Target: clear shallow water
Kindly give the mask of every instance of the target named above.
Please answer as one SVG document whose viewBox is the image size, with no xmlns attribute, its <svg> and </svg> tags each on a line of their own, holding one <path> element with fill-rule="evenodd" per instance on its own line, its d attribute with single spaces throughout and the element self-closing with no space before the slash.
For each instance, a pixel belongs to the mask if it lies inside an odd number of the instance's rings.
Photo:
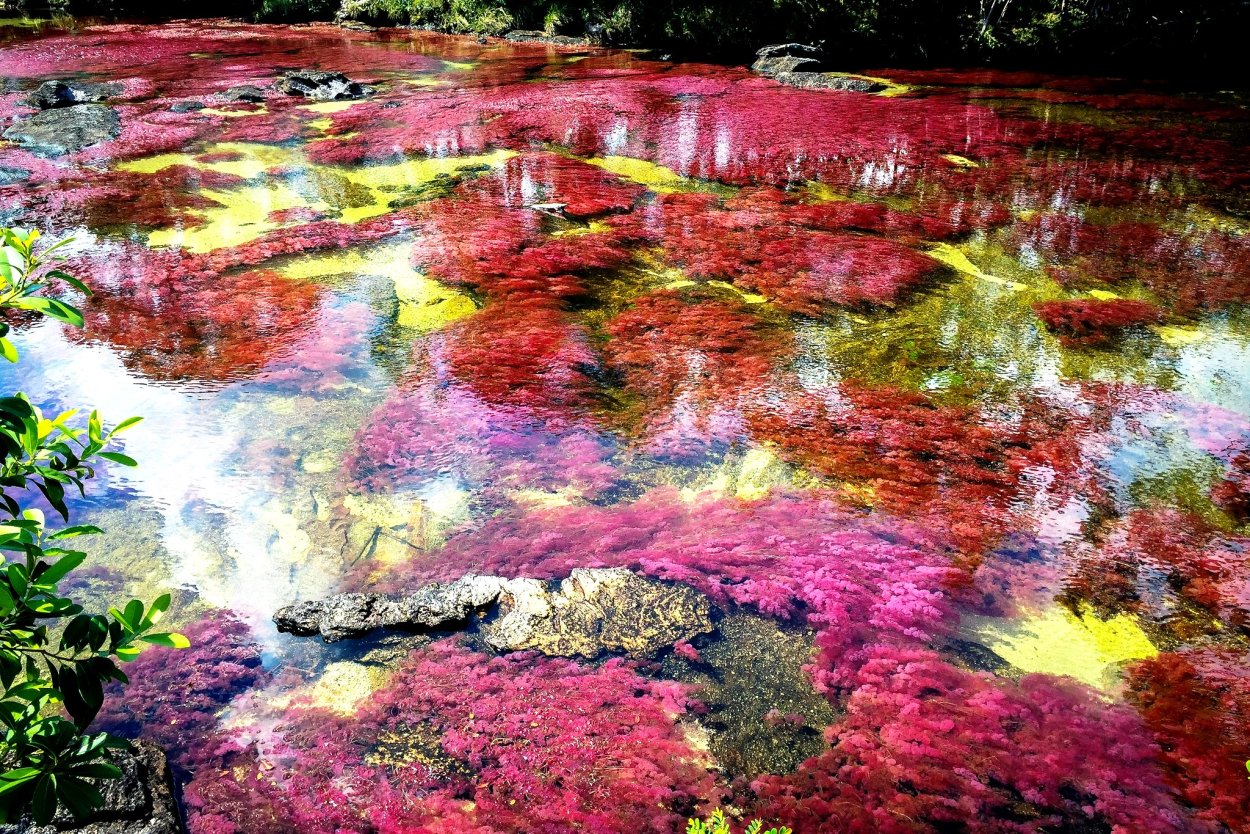
<svg viewBox="0 0 1250 834">
<path fill-rule="evenodd" d="M 0 165 L 29 176 L 0 190 L 4 216 L 75 238 L 74 269 L 95 288 L 84 334 L 41 323 L 19 333 L 23 364 L 4 378 L 50 409 L 90 403 L 113 419 L 145 415 L 126 446 L 142 467 L 109 473 L 80 516 L 107 529 L 82 593 L 153 595 L 173 587 L 194 649 L 139 660 L 133 688 L 106 710 L 105 725 L 158 738 L 175 754 L 193 831 L 675 831 L 687 815 L 722 803 L 810 832 L 1245 831 L 1250 714 L 1246 645 L 1250 576 L 1245 534 L 1250 488 L 1250 254 L 1245 111 L 1221 99 L 1175 96 L 1118 82 L 1016 74 L 870 71 L 890 82 L 882 95 L 793 90 L 737 69 L 424 35 L 204 23 L 17 34 L 0 52 L 3 118 L 25 118 L 24 92 L 48 77 L 122 81 L 120 137 L 53 160 L 0 145 Z M 401 589 L 472 572 L 557 579 L 585 566 L 621 566 L 703 590 L 724 618 L 715 636 L 648 662 L 493 658 L 454 636 L 324 646 L 274 633 L 268 618 L 282 603 L 344 590 Z M 314 104 L 278 95 L 258 105 L 223 101 L 220 91 L 312 65 L 379 86 L 369 101 Z"/>
</svg>

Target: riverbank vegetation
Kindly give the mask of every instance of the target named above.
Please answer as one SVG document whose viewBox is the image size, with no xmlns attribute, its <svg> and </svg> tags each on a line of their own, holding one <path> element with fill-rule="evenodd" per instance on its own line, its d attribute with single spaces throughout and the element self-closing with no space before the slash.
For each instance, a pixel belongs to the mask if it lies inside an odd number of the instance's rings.
<svg viewBox="0 0 1250 834">
<path fill-rule="evenodd" d="M 823 42 L 828 53 L 847 66 L 990 64 L 1033 68 L 1204 76 L 1217 83 L 1221 74 L 1239 72 L 1239 40 L 1250 24 L 1250 4 L 1234 0 L 1196 4 L 1143 0 L 1127 3 L 1110 0 L 957 0 L 948 4 L 917 0 L 741 0 L 601 0 L 226 0 L 208 5 L 179 0 L 157 4 L 149 0 L 53 0 L 69 13 L 186 17 L 231 16 L 280 21 L 351 19 L 373 24 L 413 26 L 457 33 L 500 35 L 512 29 L 538 29 L 551 34 L 586 35 L 609 44 L 656 47 L 683 55 L 744 62 L 758 46 L 781 41 Z"/>
</svg>

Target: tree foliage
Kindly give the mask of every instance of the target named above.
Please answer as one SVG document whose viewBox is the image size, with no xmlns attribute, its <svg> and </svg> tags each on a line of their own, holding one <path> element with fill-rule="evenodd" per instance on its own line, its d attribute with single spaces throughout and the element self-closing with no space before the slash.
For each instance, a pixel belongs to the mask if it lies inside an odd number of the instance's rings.
<svg viewBox="0 0 1250 834">
<path fill-rule="evenodd" d="M 138 656 L 143 644 L 185 648 L 187 640 L 179 634 L 153 630 L 171 602 L 165 594 L 148 606 L 136 599 L 102 614 L 90 613 L 62 591 L 62 584 L 87 556 L 72 546 L 74 539 L 102 531 L 88 524 L 51 529 L 43 511 L 28 504 L 38 492 L 67 525 L 70 519 L 67 490 L 83 494 L 99 460 L 134 467 L 135 460 L 108 448 L 117 435 L 140 421 L 131 417 L 108 431 L 94 410 L 81 426 L 76 409 L 48 419 L 23 393 L 0 398 L 0 595 L 0 768 L 0 821 L 13 820 L 28 810 L 37 824 L 48 824 L 61 806 L 80 820 L 104 801 L 93 780 L 117 778 L 122 773 L 106 754 L 128 746 L 125 741 L 88 729 L 104 701 L 104 685 L 110 681 L 128 682 L 119 665 Z M 38 232 L 4 228 L 0 235 L 0 311 L 22 311 L 80 327 L 84 320 L 78 309 L 48 293 L 62 284 L 89 294 L 87 287 L 68 273 L 48 266 L 62 242 L 37 252 Z M 19 360 L 6 323 L 0 323 L 0 351 L 11 363 Z"/>
</svg>

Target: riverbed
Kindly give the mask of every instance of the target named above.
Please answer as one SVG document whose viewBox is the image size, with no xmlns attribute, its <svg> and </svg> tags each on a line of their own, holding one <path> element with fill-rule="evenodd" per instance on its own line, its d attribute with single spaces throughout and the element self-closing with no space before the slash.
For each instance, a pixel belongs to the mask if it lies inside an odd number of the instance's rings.
<svg viewBox="0 0 1250 834">
<path fill-rule="evenodd" d="M 99 726 L 160 742 L 170 754 L 191 832 L 674 832 L 714 809 L 816 832 L 1236 832 L 1250 830 L 1250 353 L 1250 116 L 1236 93 L 1189 94 L 1152 83 L 1014 72 L 854 68 L 855 90 L 797 89 L 739 67 L 669 62 L 647 52 L 331 26 L 264 26 L 225 21 L 76 25 L 2 20 L 0 117 L 11 141 L 0 142 L 0 221 L 70 238 L 68 269 L 92 287 L 82 331 L 43 321 L 14 331 L 22 363 L 0 374 L 47 411 L 96 406 L 109 424 L 141 414 L 124 447 L 139 467 L 104 467 L 73 519 L 101 527 L 75 591 L 91 602 L 174 593 L 173 621 L 193 642 L 189 650 L 152 649 L 128 667 L 132 686 L 110 697 Z M 708 627 L 633 653 L 615 644 L 540 638 L 506 651 L 482 638 L 495 609 L 431 628 L 376 632 L 333 644 L 277 632 L 271 618 L 282 605 L 343 592 L 404 593 L 471 574 L 555 582 L 580 569 L 624 569 L 661 587 L 688 586 L 707 604 Z M 47 80 L 105 86 L 98 102 L 65 107 L 93 130 L 29 136 L 30 92 Z M 273 88 L 288 70 L 336 71 L 368 89 L 325 101 Z M 614 628 L 644 632 L 661 616 L 610 598 L 595 611 Z"/>
</svg>

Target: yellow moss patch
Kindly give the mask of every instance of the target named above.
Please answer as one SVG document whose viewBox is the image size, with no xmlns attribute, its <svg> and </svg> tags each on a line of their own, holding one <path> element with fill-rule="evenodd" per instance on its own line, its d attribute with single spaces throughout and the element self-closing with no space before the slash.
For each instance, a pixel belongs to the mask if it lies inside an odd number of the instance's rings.
<svg viewBox="0 0 1250 834">
<path fill-rule="evenodd" d="M 203 114 L 214 115 L 229 118 L 262 115 L 269 113 L 264 105 L 251 109 L 204 108 L 196 112 Z"/>
<path fill-rule="evenodd" d="M 359 100 L 330 100 L 300 106 L 301 109 L 321 114 L 331 114 L 344 111 L 359 103 Z"/>
<path fill-rule="evenodd" d="M 977 168 L 982 167 L 981 163 L 975 161 L 965 157 L 955 154 L 943 154 L 942 158 L 954 165 L 963 168 Z"/>
<path fill-rule="evenodd" d="M 964 624 L 973 636 L 1016 668 L 1028 672 L 1067 676 L 1096 687 L 1106 689 L 1113 687 L 1119 679 L 1119 666 L 1126 662 L 1155 656 L 1158 652 L 1132 615 L 1122 614 L 1107 620 L 1100 619 L 1088 610 L 1078 615 L 1063 607 L 1056 606 L 1018 621 L 1007 621 L 990 618 L 973 618 Z"/>
<path fill-rule="evenodd" d="M 1113 292 L 1102 290 L 1090 290 L 1088 294 L 1092 297 L 1098 300 L 1105 301 L 1115 300 L 1120 298 L 1120 296 Z"/>
<path fill-rule="evenodd" d="M 944 243 L 937 243 L 930 246 L 926 251 L 929 256 L 961 273 L 1017 291 L 1027 289 L 1027 285 L 999 278 L 984 272 L 979 268 L 959 249 L 952 245 Z"/>
<path fill-rule="evenodd" d="M 826 202 L 843 202 L 851 200 L 848 196 L 837 191 L 827 184 L 817 181 L 812 180 L 805 183 L 805 189 L 809 197 L 814 200 Z"/>
<path fill-rule="evenodd" d="M 1198 327 L 1191 327 L 1169 326 L 1160 325 L 1149 328 L 1157 334 L 1164 343 L 1172 347 L 1181 347 L 1206 340 L 1209 336 L 1204 330 Z"/>
<path fill-rule="evenodd" d="M 392 280 L 399 303 L 399 326 L 412 328 L 423 333 L 433 331 L 476 311 L 476 306 L 471 298 L 424 275 L 411 267 L 408 245 L 401 244 L 360 250 L 349 250 L 295 259 L 278 270 L 286 277 L 299 280 L 315 280 L 339 275 L 378 276 Z"/>
<path fill-rule="evenodd" d="M 268 705 L 280 710 L 296 703 L 314 708 L 320 708 L 343 715 L 353 715 L 358 706 L 369 698 L 386 683 L 390 673 L 384 668 L 347 661 L 329 663 L 317 679 L 307 685 L 286 693 L 275 693 Z"/>
<path fill-rule="evenodd" d="M 666 167 L 645 160 L 621 156 L 594 157 L 584 161 L 601 168 L 622 178 L 644 186 L 655 193 L 704 192 L 727 195 L 735 192 L 731 187 L 708 181 L 683 176 Z"/>
<path fill-rule="evenodd" d="M 120 164 L 119 170 L 150 174 L 177 165 L 231 174 L 254 181 L 238 188 L 221 190 L 203 189 L 199 192 L 219 205 L 194 212 L 203 222 L 191 228 L 158 229 L 149 235 L 150 246 L 178 246 L 198 253 L 242 245 L 278 228 L 299 224 L 299 220 L 278 223 L 270 217 L 274 212 L 307 209 L 330 216 L 344 223 L 354 223 L 389 212 L 396 192 L 420 186 L 465 167 L 485 165 L 500 166 L 516 152 L 503 150 L 471 157 L 413 158 L 394 164 L 366 166 L 330 166 L 310 164 L 300 149 L 249 143 L 219 143 L 208 148 L 204 155 L 166 154 Z M 289 176 L 270 178 L 265 174 L 276 167 L 291 172 Z M 225 157 L 205 160 L 209 155 Z"/>
</svg>

